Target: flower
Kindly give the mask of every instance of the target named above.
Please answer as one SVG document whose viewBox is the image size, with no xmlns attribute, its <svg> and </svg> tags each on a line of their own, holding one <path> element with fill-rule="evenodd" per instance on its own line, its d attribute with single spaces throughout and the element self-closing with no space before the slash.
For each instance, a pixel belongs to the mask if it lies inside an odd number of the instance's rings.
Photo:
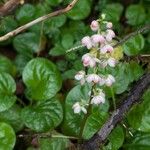
<svg viewBox="0 0 150 150">
<path fill-rule="evenodd" d="M 93 82 L 94 83 L 99 83 L 100 81 L 100 77 L 96 74 L 89 74 L 86 79 L 87 82 L 89 83 Z"/>
<path fill-rule="evenodd" d="M 75 114 L 77 114 L 81 112 L 81 111 L 86 114 L 87 112 L 86 108 L 85 108 L 82 106 L 81 106 L 79 102 L 77 102 L 73 105 L 72 109 L 73 108 Z"/>
<path fill-rule="evenodd" d="M 83 46 L 86 46 L 88 48 L 86 49 L 91 49 L 92 48 L 92 44 L 91 40 L 89 36 L 84 36 L 86 37 L 82 38 L 81 42 Z"/>
<path fill-rule="evenodd" d="M 75 79 L 79 81 L 80 81 L 80 82 L 82 86 L 85 82 L 85 78 L 84 80 L 85 75 L 85 71 L 81 71 L 83 70 L 79 71 L 75 76 Z"/>
<path fill-rule="evenodd" d="M 115 78 L 111 75 L 109 74 L 105 81 L 105 85 L 108 86 L 113 86 L 111 85 L 115 82 Z"/>
<path fill-rule="evenodd" d="M 100 44 L 98 43 L 103 44 L 105 42 L 105 38 L 101 35 L 100 34 L 96 34 L 92 36 L 91 39 L 92 42 L 95 47 L 95 44 Z"/>
<path fill-rule="evenodd" d="M 114 58 L 110 57 L 107 61 L 108 65 L 111 67 L 115 67 L 115 66 L 117 62 Z"/>
<path fill-rule="evenodd" d="M 101 103 L 105 103 L 105 94 L 101 91 L 98 95 L 94 96 L 91 100 L 91 104 L 93 104 L 97 105 Z"/>
<path fill-rule="evenodd" d="M 107 45 L 103 46 L 100 50 L 100 51 L 103 55 L 104 54 L 108 52 L 111 53 L 113 51 L 113 47 L 110 45 Z"/>
<path fill-rule="evenodd" d="M 94 20 L 92 21 L 90 26 L 92 31 L 98 31 L 99 27 L 99 25 L 98 21 Z"/>
<path fill-rule="evenodd" d="M 105 81 L 104 77 L 100 77 L 99 85 L 102 86 L 105 84 Z"/>
<path fill-rule="evenodd" d="M 106 27 L 110 29 L 110 27 L 111 29 L 113 25 L 112 22 L 108 22 L 106 25 Z"/>
<path fill-rule="evenodd" d="M 88 52 L 87 54 L 85 54 L 82 56 L 82 60 L 84 67 L 90 66 L 92 68 L 96 65 L 96 61 Z"/>
</svg>

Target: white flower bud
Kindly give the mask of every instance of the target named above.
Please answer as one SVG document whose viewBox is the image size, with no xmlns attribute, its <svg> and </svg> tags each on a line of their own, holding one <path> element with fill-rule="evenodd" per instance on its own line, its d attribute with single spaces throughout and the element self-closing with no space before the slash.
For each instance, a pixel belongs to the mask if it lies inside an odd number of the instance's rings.
<svg viewBox="0 0 150 150">
<path fill-rule="evenodd" d="M 105 32 L 107 32 L 107 34 L 113 38 L 115 37 L 115 34 L 113 30 L 109 29 Z"/>
<path fill-rule="evenodd" d="M 112 22 L 108 22 L 106 25 L 106 27 L 110 29 L 110 28 L 114 27 L 113 26 Z"/>
<path fill-rule="evenodd" d="M 81 41 L 82 45 L 87 47 L 87 49 L 91 49 L 92 48 L 92 44 L 91 40 L 89 36 L 85 36 Z"/>
<path fill-rule="evenodd" d="M 73 108 L 75 114 L 77 114 L 81 112 L 81 107 L 79 103 L 80 102 L 76 102 L 73 106 L 72 108 Z"/>
<path fill-rule="evenodd" d="M 99 27 L 99 25 L 98 21 L 94 20 L 92 21 L 90 26 L 92 31 L 98 31 Z"/>
<path fill-rule="evenodd" d="M 109 52 L 110 54 L 113 50 L 113 47 L 110 45 L 106 45 L 100 49 L 100 51 L 103 55 L 104 54 Z"/>
<path fill-rule="evenodd" d="M 114 58 L 112 58 L 112 57 L 108 59 L 107 62 L 110 67 L 115 67 L 115 66 L 117 62 Z"/>
<path fill-rule="evenodd" d="M 115 78 L 111 75 L 109 74 L 105 81 L 105 85 L 111 87 L 109 86 L 113 86 L 111 85 L 115 82 Z"/>
<path fill-rule="evenodd" d="M 96 74 L 89 74 L 86 79 L 86 81 L 89 83 L 93 83 L 91 82 L 95 83 L 99 83 L 100 79 L 100 77 Z"/>
<path fill-rule="evenodd" d="M 83 79 L 85 75 L 85 71 L 80 71 L 75 75 L 75 79 L 78 80 L 79 80 Z"/>
<path fill-rule="evenodd" d="M 90 66 L 92 69 L 96 64 L 96 62 L 94 58 L 88 53 L 86 55 L 85 53 L 82 57 L 82 60 L 83 64 L 85 67 Z"/>
<path fill-rule="evenodd" d="M 100 34 L 96 34 L 91 37 L 92 42 L 94 45 L 97 44 L 103 44 L 105 42 L 105 38 L 101 35 Z"/>
</svg>

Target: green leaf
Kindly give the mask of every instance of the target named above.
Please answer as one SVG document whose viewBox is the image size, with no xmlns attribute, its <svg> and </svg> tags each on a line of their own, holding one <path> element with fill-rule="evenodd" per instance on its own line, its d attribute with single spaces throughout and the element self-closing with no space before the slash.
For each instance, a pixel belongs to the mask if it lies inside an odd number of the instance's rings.
<svg viewBox="0 0 150 150">
<path fill-rule="evenodd" d="M 40 37 L 39 34 L 35 33 L 27 32 L 29 33 L 24 33 L 19 35 L 15 37 L 13 41 L 13 45 L 16 50 L 19 54 L 21 54 L 25 55 L 29 57 L 33 57 L 32 56 L 34 52 L 38 52 L 40 48 L 39 45 L 40 41 Z"/>
<path fill-rule="evenodd" d="M 123 11 L 123 6 L 119 3 L 114 3 L 106 5 L 106 8 L 102 11 L 105 15 L 106 13 L 106 20 L 109 21 L 113 21 L 111 22 L 115 23 L 119 21 Z"/>
<path fill-rule="evenodd" d="M 60 138 L 52 137 L 48 139 L 49 138 L 45 139 L 41 139 L 43 138 L 39 139 L 39 141 L 40 149 L 43 150 L 66 150 L 70 145 L 69 139 L 63 138 L 63 135 L 62 134 L 54 133 L 56 134 L 52 134 L 59 137 L 60 135 Z"/>
<path fill-rule="evenodd" d="M 46 0 L 47 4 L 48 4 L 52 6 L 56 6 L 62 2 L 64 0 Z"/>
<path fill-rule="evenodd" d="M 5 122 L 9 124 L 13 127 L 16 132 L 17 132 L 23 128 L 23 123 L 20 116 L 21 108 L 17 105 L 13 105 L 10 109 L 3 112 L 0 112 L 0 120 L 1 122 Z"/>
<path fill-rule="evenodd" d="M 55 96 L 56 93 L 60 90 L 62 83 L 61 77 L 59 72 L 55 65 L 50 61 L 48 59 L 42 58 L 36 58 L 34 59 L 33 59 L 28 63 L 24 69 L 23 74 L 23 81 L 27 87 L 27 91 L 26 95 L 32 100 L 38 100 L 36 101 L 42 100 L 46 100 L 51 98 Z"/>
<path fill-rule="evenodd" d="M 91 10 L 90 3 L 88 0 L 84 1 L 86 0 L 81 0 L 83 1 L 78 1 L 74 8 L 70 11 L 67 13 L 67 16 L 71 19 L 76 20 L 80 20 L 85 19 L 89 15 Z"/>
<path fill-rule="evenodd" d="M 109 141 L 108 144 L 105 146 L 104 146 L 103 150 L 118 150 L 122 145 L 124 141 L 124 133 L 122 127 L 118 126 L 112 131 L 113 132 L 109 135 L 108 140 Z"/>
<path fill-rule="evenodd" d="M 63 116 L 63 112 L 62 107 L 60 103 L 57 99 L 54 98 L 49 100 L 36 104 L 38 105 L 33 106 L 29 106 L 24 108 L 22 111 L 21 116 L 23 121 L 27 127 L 35 131 L 39 132 L 43 132 L 54 129 L 56 127 L 61 123 Z"/>
<path fill-rule="evenodd" d="M 80 128 L 83 120 L 84 114 L 82 113 L 78 114 L 74 114 L 72 107 L 74 103 L 79 102 L 81 102 L 81 100 L 87 103 L 89 100 L 88 91 L 89 93 L 90 89 L 87 85 L 83 86 L 77 85 L 79 86 L 74 87 L 69 93 L 66 98 L 65 105 L 65 114 L 64 121 L 62 127 L 62 129 L 65 134 L 70 135 L 79 136 Z M 106 112 L 107 112 L 109 106 L 107 101 L 105 104 L 99 106 L 95 106 L 92 108 L 92 112 L 88 119 L 86 123 L 85 129 L 83 135 L 84 138 L 87 139 L 91 137 L 101 126 L 104 122 L 106 118 L 107 114 Z"/>
<path fill-rule="evenodd" d="M 125 149 L 126 150 L 149 150 L 150 148 L 150 141 L 149 143 L 150 139 L 150 134 L 140 133 L 136 135 L 131 139 L 130 139 L 129 143 L 124 144 L 123 146 Z"/>
<path fill-rule="evenodd" d="M 140 34 L 138 35 L 137 35 L 131 38 L 124 43 L 123 46 L 124 53 L 129 56 L 131 56 L 139 54 L 142 49 L 144 48 L 145 41 L 142 35 Z"/>
<path fill-rule="evenodd" d="M 138 131 L 149 132 L 150 134 L 150 117 L 149 119 L 150 111 L 150 100 L 149 102 L 150 94 L 150 90 L 149 90 L 144 94 L 143 98 L 143 102 L 133 107 L 133 109 L 129 112 L 128 117 L 128 121 L 131 126 L 135 129 L 140 130 Z"/>
<path fill-rule="evenodd" d="M 11 74 L 13 76 L 17 75 L 16 74 L 16 67 L 15 66 L 7 57 L 0 55 L 0 72 L 5 72 Z"/>
<path fill-rule="evenodd" d="M 137 26 L 144 23 L 146 18 L 146 15 L 145 10 L 143 6 L 138 4 L 132 4 L 134 5 L 129 5 L 126 11 L 126 14 L 125 15 L 128 21 L 128 24 L 135 26 Z"/>
<path fill-rule="evenodd" d="M 66 49 L 64 49 L 61 45 L 57 44 L 51 49 L 50 50 L 49 55 L 53 56 L 57 56 L 64 55 L 66 53 Z"/>
<path fill-rule="evenodd" d="M 20 8 L 16 13 L 16 18 L 20 25 L 22 25 L 29 22 L 29 21 L 34 20 L 35 12 L 36 14 L 35 7 L 33 5 L 29 4 L 25 4 L 21 7 Z"/>
<path fill-rule="evenodd" d="M 62 45 L 66 50 L 72 47 L 73 45 L 74 39 L 72 35 L 68 33 L 68 34 L 63 35 L 61 43 Z"/>
<path fill-rule="evenodd" d="M 10 125 L 3 122 L 0 122 L 0 149 L 3 150 L 13 150 L 13 149 L 15 145 L 16 140 L 15 133 Z"/>
<path fill-rule="evenodd" d="M 16 85 L 14 80 L 9 74 L 5 73 L 2 73 L 1 71 L 0 76 L 0 112 L 7 110 L 14 104 L 16 100 L 16 95 L 15 97 L 14 93 L 16 89 Z"/>
</svg>

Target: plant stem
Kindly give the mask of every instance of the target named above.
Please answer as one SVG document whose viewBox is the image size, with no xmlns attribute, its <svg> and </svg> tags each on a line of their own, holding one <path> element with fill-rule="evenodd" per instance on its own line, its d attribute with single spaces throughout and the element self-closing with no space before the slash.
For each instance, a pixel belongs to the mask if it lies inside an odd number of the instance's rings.
<svg viewBox="0 0 150 150">
<path fill-rule="evenodd" d="M 111 89 L 111 92 L 113 103 L 114 110 L 116 110 L 116 101 L 114 93 L 113 87 L 109 88 Z"/>
</svg>

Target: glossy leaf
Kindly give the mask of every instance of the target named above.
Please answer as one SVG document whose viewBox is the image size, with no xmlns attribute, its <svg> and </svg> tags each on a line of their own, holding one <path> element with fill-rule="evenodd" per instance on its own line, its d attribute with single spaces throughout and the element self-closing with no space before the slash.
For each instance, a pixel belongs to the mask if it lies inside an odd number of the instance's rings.
<svg viewBox="0 0 150 150">
<path fill-rule="evenodd" d="M 0 122 L 0 149 L 3 150 L 13 150 L 14 146 L 15 146 L 16 138 L 15 133 L 11 126 L 10 125 L 3 122 Z"/>
<path fill-rule="evenodd" d="M 128 24 L 135 26 L 142 24 L 145 22 L 146 16 L 145 10 L 143 6 L 138 4 L 132 4 L 134 5 L 129 5 L 129 6 L 126 11 L 126 14 L 125 15 L 128 21 Z"/>
<path fill-rule="evenodd" d="M 133 37 L 128 40 L 126 40 L 128 41 L 124 43 L 123 46 L 124 53 L 129 56 L 131 56 L 139 54 L 142 49 L 143 49 L 145 41 L 144 40 L 143 36 L 140 34 L 138 35 L 137 35 Z"/>
<path fill-rule="evenodd" d="M 16 100 L 16 95 L 15 97 L 14 93 L 16 89 L 16 85 L 14 80 L 9 74 L 5 73 L 0 73 L 0 112 L 7 110 L 14 104 Z"/>
<path fill-rule="evenodd" d="M 60 103 L 57 99 L 54 98 L 37 104 L 34 106 L 28 106 L 23 109 L 21 115 L 23 121 L 26 126 L 31 129 L 38 132 L 43 132 L 54 129 L 56 127 L 61 123 L 63 116 L 63 112 L 62 107 Z"/>
<path fill-rule="evenodd" d="M 74 114 L 72 107 L 74 103 L 78 101 L 80 102 L 81 100 L 87 102 L 89 101 L 89 98 L 88 93 L 90 89 L 86 84 L 86 86 L 82 86 L 78 85 L 79 86 L 74 87 L 69 93 L 66 98 L 65 105 L 65 116 L 64 121 L 62 127 L 63 132 L 68 135 L 72 135 L 79 136 L 80 128 L 83 120 L 84 114 L 82 113 L 78 114 Z M 104 122 L 106 118 L 107 114 L 106 113 L 109 107 L 107 101 L 105 104 L 98 106 L 93 107 L 92 112 L 88 119 L 86 123 L 85 130 L 83 134 L 83 137 L 86 139 L 90 138 L 101 126 Z"/>
<path fill-rule="evenodd" d="M 51 98 L 60 90 L 62 82 L 60 74 L 58 70 L 54 64 L 50 61 L 44 58 L 37 58 L 33 59 L 28 63 L 24 69 L 23 74 L 23 81 L 27 87 L 27 91 L 26 95 L 32 100 L 38 100 L 36 101 L 42 100 L 46 100 Z"/>
<path fill-rule="evenodd" d="M 23 127 L 23 123 L 21 119 L 20 112 L 21 112 L 21 108 L 17 105 L 13 105 L 10 109 L 2 112 L 0 112 L 0 121 L 2 122 L 6 122 L 12 126 L 16 132 L 22 129 Z"/>
</svg>

